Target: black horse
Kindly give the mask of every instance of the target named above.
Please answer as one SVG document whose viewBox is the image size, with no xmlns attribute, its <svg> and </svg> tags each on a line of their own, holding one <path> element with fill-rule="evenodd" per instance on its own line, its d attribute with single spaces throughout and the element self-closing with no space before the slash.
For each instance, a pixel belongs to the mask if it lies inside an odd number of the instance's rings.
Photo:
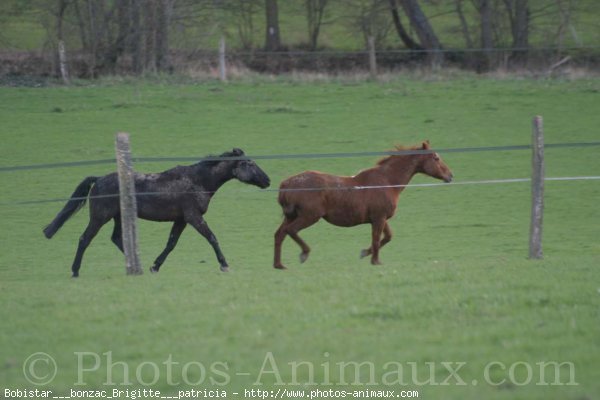
<svg viewBox="0 0 600 400">
<path fill-rule="evenodd" d="M 228 271 L 228 265 L 216 239 L 203 217 L 215 192 L 226 182 L 235 178 L 242 182 L 266 188 L 270 185 L 270 180 L 266 173 L 260 169 L 256 163 L 245 156 L 241 149 L 234 149 L 217 157 L 212 157 L 189 166 L 179 166 L 158 174 L 135 174 L 135 189 L 137 194 L 137 211 L 140 218 L 155 221 L 174 221 L 167 244 L 150 269 L 151 272 L 158 272 L 169 253 L 173 250 L 180 236 L 187 224 L 192 225 L 212 245 L 222 271 Z M 89 194 L 90 197 L 90 220 L 86 229 L 80 238 L 75 258 L 72 267 L 72 277 L 78 277 L 82 259 L 84 252 L 103 225 L 114 219 L 114 228 L 111 240 L 123 252 L 119 199 L 119 186 L 117 173 L 113 173 L 102 177 L 87 177 L 77 187 L 68 202 L 55 218 L 43 231 L 49 240 L 70 217 L 83 207 Z"/>
</svg>

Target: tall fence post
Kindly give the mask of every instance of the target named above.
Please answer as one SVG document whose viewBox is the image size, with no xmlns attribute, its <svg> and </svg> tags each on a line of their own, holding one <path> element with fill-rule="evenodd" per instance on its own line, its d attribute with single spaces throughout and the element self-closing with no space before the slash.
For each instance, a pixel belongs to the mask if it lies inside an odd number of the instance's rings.
<svg viewBox="0 0 600 400">
<path fill-rule="evenodd" d="M 129 134 L 120 131 L 117 135 L 115 144 L 119 186 L 123 248 L 126 260 L 126 271 L 127 275 L 138 275 L 142 273 L 137 242 L 137 205 L 135 191 L 134 179 L 129 140 Z"/>
<path fill-rule="evenodd" d="M 371 78 L 376 78 L 377 74 L 376 49 L 375 51 L 375 40 L 373 36 L 369 36 L 368 38 L 368 42 L 369 64 L 369 70 Z"/>
<path fill-rule="evenodd" d="M 542 245 L 542 233 L 544 200 L 544 180 L 545 176 L 544 157 L 543 119 L 540 115 L 533 118 L 532 137 L 532 169 L 531 190 L 532 196 L 530 229 L 529 250 L 529 259 L 539 259 L 543 258 Z"/>
<path fill-rule="evenodd" d="M 220 81 L 225 82 L 227 81 L 226 62 L 226 48 L 225 37 L 221 36 L 219 44 L 219 75 Z"/>
</svg>

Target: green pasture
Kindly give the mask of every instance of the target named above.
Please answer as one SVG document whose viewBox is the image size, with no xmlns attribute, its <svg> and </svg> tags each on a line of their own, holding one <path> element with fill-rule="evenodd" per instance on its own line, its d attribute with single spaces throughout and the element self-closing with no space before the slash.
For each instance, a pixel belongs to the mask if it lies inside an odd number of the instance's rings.
<svg viewBox="0 0 600 400">
<path fill-rule="evenodd" d="M 51 389 L 55 395 L 69 395 L 71 389 L 128 390 L 150 388 L 169 396 L 181 389 L 227 390 L 228 398 L 242 398 L 245 390 L 396 390 L 417 390 L 424 399 L 594 399 L 600 396 L 598 365 L 600 358 L 600 181 L 547 182 L 544 227 L 544 261 L 527 260 L 530 201 L 529 183 L 448 186 L 405 189 L 391 224 L 395 237 L 381 252 L 382 266 L 375 267 L 357 257 L 370 240 L 369 227 L 337 228 L 322 222 L 301 234 L 314 249 L 307 263 L 300 265 L 297 246 L 289 239 L 283 244 L 287 272 L 272 269 L 273 234 L 282 218 L 275 193 L 230 181 L 214 198 L 206 217 L 231 265 L 231 273 L 221 273 L 210 245 L 189 227 L 158 275 L 146 272 L 166 242 L 171 225 L 139 221 L 143 276 L 126 277 L 123 257 L 109 239 L 113 226 L 105 226 L 86 252 L 79 280 L 70 279 L 70 267 L 79 236 L 87 223 L 87 210 L 80 212 L 50 241 L 43 237 L 42 228 L 51 221 L 83 177 L 112 172 L 113 164 L 1 172 L 0 335 L 0 389 Z M 278 79 L 230 83 L 103 82 L 70 87 L 0 88 L 1 167 L 114 158 L 114 132 L 130 131 L 134 157 L 199 157 L 241 147 L 250 155 L 380 151 L 429 139 L 434 149 L 529 144 L 533 115 L 544 116 L 546 143 L 600 141 L 600 80 L 491 80 L 467 76 L 447 79 L 401 77 L 384 82 L 334 81 L 314 84 Z M 530 151 L 507 152 L 441 153 L 458 182 L 529 177 Z M 260 160 L 276 188 L 281 179 L 308 168 L 349 175 L 375 164 L 377 157 Z M 599 147 L 546 150 L 547 177 L 600 175 Z M 139 171 L 158 172 L 176 165 L 167 161 L 134 165 Z M 28 357 L 41 351 L 56 362 L 56 377 L 48 360 L 24 364 Z M 435 182 L 430 178 L 418 176 L 413 183 Z M 21 203 L 53 199 L 57 202 Z"/>
</svg>

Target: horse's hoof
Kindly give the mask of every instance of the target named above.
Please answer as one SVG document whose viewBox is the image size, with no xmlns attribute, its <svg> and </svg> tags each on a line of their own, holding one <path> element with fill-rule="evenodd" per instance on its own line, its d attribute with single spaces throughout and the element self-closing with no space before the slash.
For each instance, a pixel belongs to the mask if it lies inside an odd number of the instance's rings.
<svg viewBox="0 0 600 400">
<path fill-rule="evenodd" d="M 373 260 L 375 261 L 371 261 L 371 264 L 375 266 L 379 266 L 383 264 L 378 260 Z"/>
<path fill-rule="evenodd" d="M 299 257 L 301 263 L 303 263 L 308 259 L 309 255 L 309 253 L 301 253 Z"/>
<path fill-rule="evenodd" d="M 79 274 L 72 274 L 72 278 L 78 278 L 79 276 Z"/>
<path fill-rule="evenodd" d="M 227 266 L 221 266 L 220 269 L 223 272 L 229 272 L 229 267 Z"/>
<path fill-rule="evenodd" d="M 277 269 L 281 270 L 285 270 L 288 268 L 281 264 L 278 265 L 275 265 L 274 268 Z"/>
<path fill-rule="evenodd" d="M 158 273 L 159 271 L 159 269 L 153 266 L 149 268 L 150 272 L 154 274 L 154 273 Z"/>
<path fill-rule="evenodd" d="M 360 257 L 361 259 L 366 257 L 366 256 L 370 255 L 370 253 L 368 249 L 362 249 L 360 253 Z"/>
</svg>

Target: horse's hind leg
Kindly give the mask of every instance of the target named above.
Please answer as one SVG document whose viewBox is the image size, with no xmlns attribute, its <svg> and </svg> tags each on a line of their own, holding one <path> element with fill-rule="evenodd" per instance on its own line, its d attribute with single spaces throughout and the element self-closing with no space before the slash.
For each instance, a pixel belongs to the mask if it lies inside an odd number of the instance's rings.
<svg viewBox="0 0 600 400">
<path fill-rule="evenodd" d="M 161 266 L 164 262 L 167 257 L 170 253 L 175 247 L 183 231 L 186 226 L 186 222 L 183 220 L 176 220 L 173 225 L 169 236 L 167 244 L 165 248 L 162 253 L 158 256 L 153 265 L 149 270 L 154 273 L 158 272 Z"/>
<path fill-rule="evenodd" d="M 310 248 L 303 239 L 299 236 L 297 232 L 289 232 L 290 237 L 301 247 L 302 251 L 299 257 L 301 263 L 303 263 L 307 260 L 310 253 Z"/>
<path fill-rule="evenodd" d="M 392 232 L 387 221 L 386 222 L 383 229 L 383 237 L 379 245 L 379 248 L 383 247 L 383 246 L 391 241 L 392 236 Z M 368 256 L 372 254 L 372 247 L 367 248 L 369 249 L 363 249 L 360 254 L 360 258 L 363 258 Z"/>
<path fill-rule="evenodd" d="M 201 214 L 197 214 L 192 213 L 185 216 L 185 221 L 194 227 L 212 246 L 218 260 L 220 264 L 221 271 L 226 272 L 228 271 L 228 264 L 220 248 L 218 241 L 216 237 L 210 229 Z"/>
<path fill-rule="evenodd" d="M 282 244 L 287 234 L 286 229 L 288 222 L 287 217 L 282 223 L 275 233 L 274 237 L 275 241 L 274 252 L 274 268 L 279 269 L 286 269 L 286 267 L 282 264 L 281 259 L 281 250 Z"/>
<path fill-rule="evenodd" d="M 117 246 L 120 251 L 124 253 L 122 234 L 121 220 L 120 215 L 118 215 L 113 218 L 114 220 L 114 227 L 113 232 L 111 237 L 111 241 Z"/>
<path fill-rule="evenodd" d="M 285 219 L 275 234 L 275 249 L 274 268 L 281 269 L 285 269 L 285 266 L 281 262 L 281 247 L 286 234 L 288 235 L 301 247 L 302 251 L 300 255 L 300 262 L 305 262 L 308 257 L 310 252 L 310 248 L 302 238 L 298 234 L 299 231 L 308 227 L 316 223 L 321 217 L 317 215 L 301 215 L 293 220 Z"/>
<path fill-rule="evenodd" d="M 78 277 L 82 259 L 85 251 L 104 223 L 97 220 L 91 219 L 86 229 L 80 238 L 76 254 L 74 261 L 72 265 L 72 277 Z"/>
</svg>

